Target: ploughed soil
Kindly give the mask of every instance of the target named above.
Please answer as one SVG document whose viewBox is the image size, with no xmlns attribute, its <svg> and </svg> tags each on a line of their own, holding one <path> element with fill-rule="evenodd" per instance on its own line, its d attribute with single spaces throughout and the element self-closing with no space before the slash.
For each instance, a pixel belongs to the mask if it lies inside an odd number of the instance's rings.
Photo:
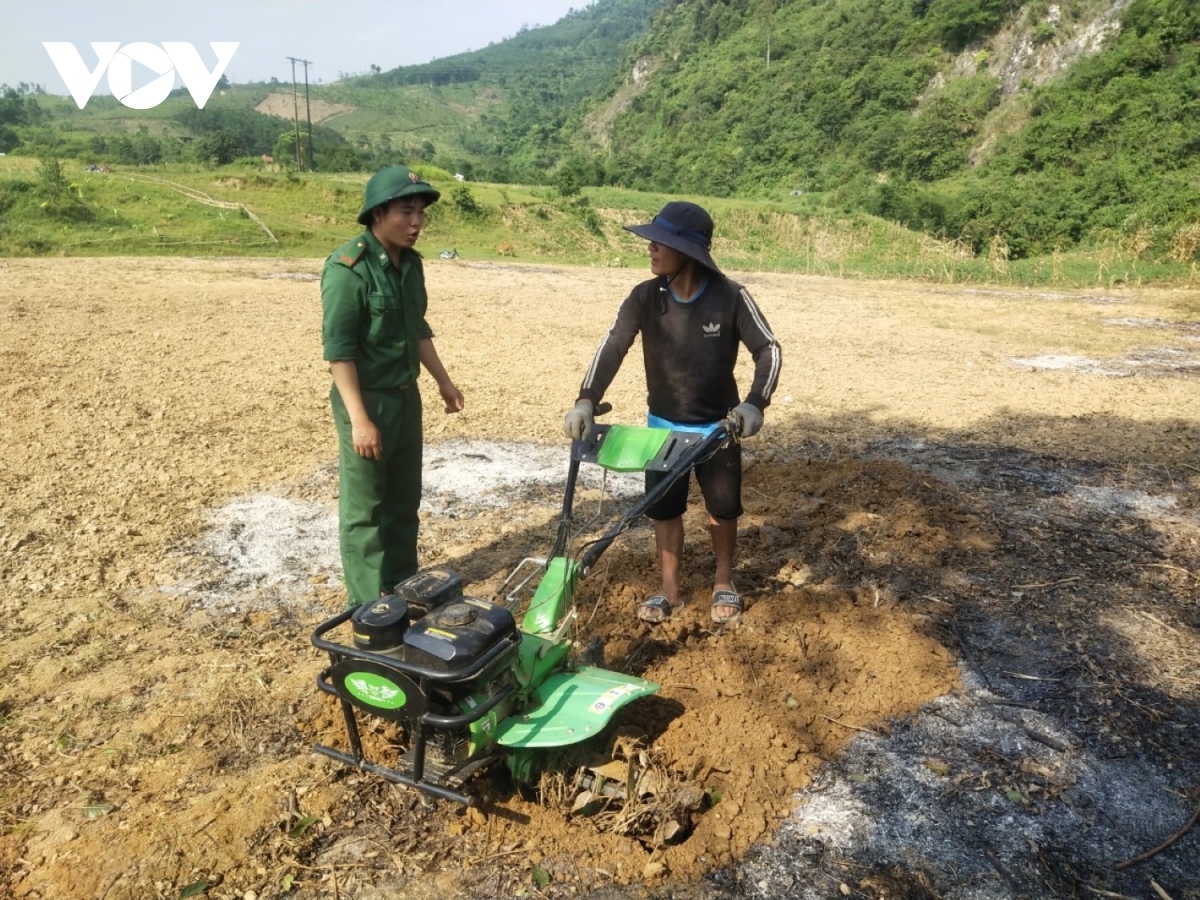
<svg viewBox="0 0 1200 900">
<path fill-rule="evenodd" d="M 623 535 L 579 588 L 578 645 L 603 638 L 605 666 L 659 682 L 660 692 L 625 709 L 660 765 L 707 792 L 689 830 L 665 847 L 570 814 L 489 775 L 476 780 L 477 808 L 435 801 L 312 753 L 313 742 L 347 747 L 339 706 L 314 687 L 324 657 L 309 644 L 312 628 L 344 607 L 337 562 L 335 441 L 320 350 L 319 260 L 0 260 L 0 732 L 0 895 L 24 898 L 627 896 L 707 891 L 754 895 L 730 873 L 779 838 L 857 739 L 883 739 L 946 697 L 963 696 L 962 673 L 995 667 L 1015 690 L 1057 688 L 999 701 L 1052 711 L 1088 744 L 1119 747 L 1163 775 L 1164 819 L 1182 827 L 1197 804 L 1196 722 L 1200 695 L 1198 354 L 1196 293 L 1148 290 L 1039 293 L 744 273 L 784 348 L 784 374 L 762 434 L 748 442 L 737 582 L 749 606 L 740 626 L 721 629 L 709 620 L 713 560 L 699 503 L 686 514 L 685 610 L 657 628 L 635 621 L 635 604 L 658 588 L 652 533 L 643 523 Z M 454 568 L 474 596 L 490 597 L 521 558 L 550 551 L 559 507 L 567 453 L 559 422 L 635 271 L 428 260 L 431 320 L 442 359 L 466 397 L 466 411 L 448 417 L 424 378 L 427 494 L 421 541 L 422 565 Z M 999 750 L 970 772 L 923 753 L 919 761 L 946 796 L 989 791 L 1023 815 L 1073 796 L 1054 766 L 1030 769 Z M 846 854 L 805 862 L 831 896 L 972 896 L 948 869 Z M 1134 890 L 1080 849 L 1067 871 L 1030 857 L 980 862 L 1000 891 L 1022 896 Z M 612 389 L 613 421 L 639 423 L 645 411 L 637 346 Z M 1200 857 L 1195 831 L 1148 863 L 1164 882 Z M 366 722 L 371 752 L 394 753 L 395 728 Z M 579 498 L 580 519 L 595 508 L 595 480 Z M 1195 898 L 1197 880 L 1161 886 Z"/>
</svg>

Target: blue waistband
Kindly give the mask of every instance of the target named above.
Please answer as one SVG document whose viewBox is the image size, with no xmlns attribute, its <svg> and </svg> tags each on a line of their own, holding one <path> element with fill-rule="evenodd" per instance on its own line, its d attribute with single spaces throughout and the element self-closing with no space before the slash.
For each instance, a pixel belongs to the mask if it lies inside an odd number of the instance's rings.
<svg viewBox="0 0 1200 900">
<path fill-rule="evenodd" d="M 706 436 L 716 430 L 721 422 L 706 423 L 678 423 L 647 413 L 647 423 L 649 427 L 667 429 L 701 434 Z"/>
</svg>

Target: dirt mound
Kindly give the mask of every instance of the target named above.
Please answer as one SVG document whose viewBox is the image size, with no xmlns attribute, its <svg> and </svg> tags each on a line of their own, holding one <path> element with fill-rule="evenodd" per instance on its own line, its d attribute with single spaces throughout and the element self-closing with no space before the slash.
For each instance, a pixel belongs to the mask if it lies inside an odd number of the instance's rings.
<svg viewBox="0 0 1200 900">
<path fill-rule="evenodd" d="M 673 771 L 694 779 L 720 802 L 697 819 L 693 833 L 680 843 L 655 853 L 631 839 L 595 832 L 585 818 L 564 829 L 562 815 L 513 795 L 493 797 L 482 816 L 465 817 L 448 853 L 488 857 L 514 842 L 539 848 L 533 861 L 558 881 L 632 880 L 651 874 L 692 881 L 716 866 L 731 864 L 764 838 L 794 809 L 794 794 L 808 784 L 818 764 L 835 756 L 859 730 L 887 729 L 890 718 L 911 714 L 924 702 L 950 690 L 955 681 L 951 655 L 927 632 L 928 618 L 900 605 L 886 578 L 905 572 L 909 585 L 934 578 L 944 559 L 986 551 L 994 542 L 974 517 L 921 484 L 921 478 L 905 467 L 885 462 L 842 464 L 806 460 L 788 464 L 760 464 L 751 470 L 744 538 L 743 588 L 752 599 L 740 628 L 719 633 L 708 618 L 713 560 L 700 514 L 689 513 L 684 594 L 688 607 L 662 627 L 644 627 L 632 613 L 637 602 L 657 589 L 657 572 L 646 549 L 612 549 L 583 584 L 577 604 L 586 623 L 577 636 L 582 646 L 598 635 L 605 640 L 607 666 L 659 682 L 661 693 L 626 709 L 622 722 L 642 727 Z M 867 522 L 879 541 L 881 587 L 848 587 L 861 579 L 839 566 L 820 566 L 803 586 L 793 584 L 806 559 L 835 558 L 839 541 L 864 540 Z M 331 699 L 311 738 L 347 748 L 339 712 Z M 631 535 L 630 543 L 645 544 L 652 536 L 646 528 Z M 514 878 L 527 869 L 531 858 L 516 855 Z M 814 490 L 831 496 L 818 503 L 807 502 Z"/>
</svg>

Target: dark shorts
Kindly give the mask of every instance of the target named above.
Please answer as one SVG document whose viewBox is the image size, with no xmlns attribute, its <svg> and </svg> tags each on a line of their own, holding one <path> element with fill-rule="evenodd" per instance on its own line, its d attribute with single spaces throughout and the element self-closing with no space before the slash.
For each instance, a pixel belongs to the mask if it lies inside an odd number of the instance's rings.
<svg viewBox="0 0 1200 900">
<path fill-rule="evenodd" d="M 742 514 L 741 495 L 742 468 L 741 463 L 741 448 L 739 444 L 731 443 L 708 460 L 695 467 L 696 478 L 704 498 L 706 510 L 715 519 L 736 519 Z M 690 475 L 685 474 L 679 478 L 665 494 L 647 510 L 646 515 L 653 520 L 669 520 L 681 516 L 687 508 L 690 479 Z M 665 477 L 664 473 L 646 472 L 646 491 L 651 489 Z"/>
</svg>

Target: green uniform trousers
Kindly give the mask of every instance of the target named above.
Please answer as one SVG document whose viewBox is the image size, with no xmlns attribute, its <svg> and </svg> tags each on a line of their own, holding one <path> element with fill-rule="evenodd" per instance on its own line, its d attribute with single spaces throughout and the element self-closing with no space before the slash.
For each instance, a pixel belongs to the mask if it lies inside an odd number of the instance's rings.
<svg viewBox="0 0 1200 900">
<path fill-rule="evenodd" d="M 378 598 L 382 591 L 390 592 L 396 583 L 417 573 L 417 543 L 422 482 L 422 410 L 419 390 L 414 383 L 405 389 L 361 390 L 367 413 L 382 435 L 382 460 L 361 457 L 354 450 L 350 417 L 335 386 L 331 391 L 331 402 L 338 435 L 339 455 L 339 533 L 341 557 L 350 606 L 358 606 Z"/>
</svg>

